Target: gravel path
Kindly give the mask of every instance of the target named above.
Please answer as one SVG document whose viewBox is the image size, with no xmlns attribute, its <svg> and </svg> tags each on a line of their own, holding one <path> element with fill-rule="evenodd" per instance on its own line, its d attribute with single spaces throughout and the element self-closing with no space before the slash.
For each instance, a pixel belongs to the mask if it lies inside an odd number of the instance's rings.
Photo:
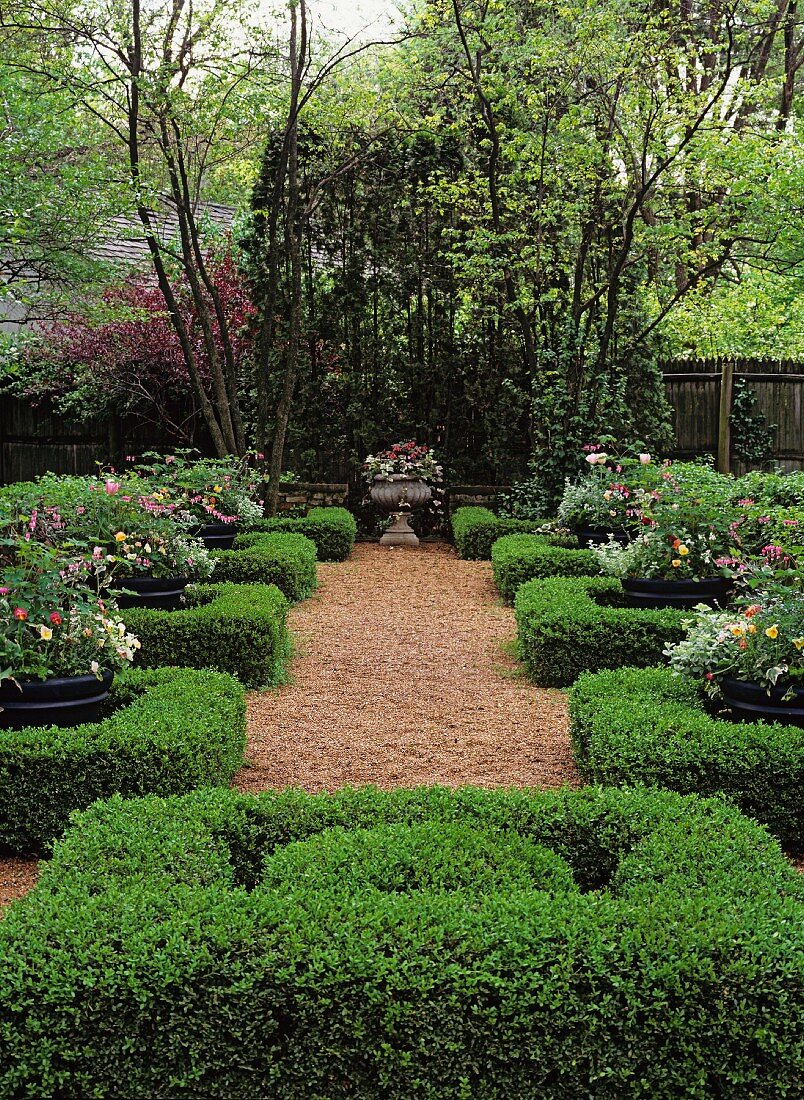
<svg viewBox="0 0 804 1100">
<path fill-rule="evenodd" d="M 319 588 L 313 597 L 293 608 L 289 622 L 298 649 L 290 668 L 291 682 L 277 690 L 250 694 L 248 765 L 236 778 L 237 788 L 248 792 L 290 786 L 319 791 L 372 783 L 384 788 L 423 784 L 556 787 L 580 782 L 571 757 L 565 698 L 560 691 L 536 688 L 525 681 L 500 647 L 516 635 L 512 610 L 500 605 L 488 562 L 461 561 L 446 544 L 427 544 L 415 550 L 359 543 L 349 562 L 319 566 Z"/>
</svg>

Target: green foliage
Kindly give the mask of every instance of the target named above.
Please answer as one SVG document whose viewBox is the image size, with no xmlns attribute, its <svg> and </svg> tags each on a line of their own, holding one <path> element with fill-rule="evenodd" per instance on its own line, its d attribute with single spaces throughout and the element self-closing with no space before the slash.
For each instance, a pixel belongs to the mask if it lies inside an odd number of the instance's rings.
<svg viewBox="0 0 804 1100">
<path fill-rule="evenodd" d="M 520 585 L 532 579 L 559 576 L 595 576 L 600 572 L 596 556 L 592 551 L 584 549 L 572 549 L 552 545 L 541 536 L 522 534 L 502 537 L 493 544 L 491 552 L 492 569 L 495 583 L 504 599 L 511 603 Z"/>
<path fill-rule="evenodd" d="M 212 556 L 216 563 L 215 582 L 231 582 L 241 584 L 274 584 L 292 602 L 308 597 L 316 586 L 316 547 L 312 540 L 301 534 L 265 532 L 237 536 L 232 550 L 215 552 Z"/>
<path fill-rule="evenodd" d="M 684 637 L 682 622 L 687 613 L 671 609 L 644 610 L 626 606 L 626 599 L 619 580 L 599 577 L 549 577 L 527 582 L 518 588 L 515 598 L 516 621 L 522 658 L 533 680 L 543 686 L 565 687 L 571 685 L 582 672 L 626 666 L 645 667 L 661 662 L 665 648 Z"/>
<path fill-rule="evenodd" d="M 127 627 L 140 639 L 142 648 L 137 655 L 137 666 L 153 668 L 168 665 L 180 665 L 195 668 L 214 668 L 237 677 L 244 686 L 252 688 L 276 683 L 281 680 L 289 645 L 286 627 L 287 599 L 275 585 L 225 583 L 188 588 L 184 595 L 191 607 L 173 612 L 134 607 L 126 612 Z"/>
<path fill-rule="evenodd" d="M 768 425 L 765 415 L 756 413 L 757 395 L 744 380 L 738 379 L 734 385 L 732 408 L 730 419 L 732 434 L 732 449 L 735 456 L 752 465 L 763 465 L 769 461 L 773 454 L 774 436 L 779 425 Z"/>
<path fill-rule="evenodd" d="M 150 671 L 132 670 L 116 678 L 111 689 L 108 716 L 98 723 L 66 728 L 50 727 L 0 731 L 0 848 L 15 851 L 42 850 L 63 832 L 71 812 L 117 793 L 127 797 L 149 793 L 169 795 L 204 786 L 227 785 L 242 763 L 246 741 L 244 690 L 232 677 L 216 672 L 171 668 Z"/>
<path fill-rule="evenodd" d="M 451 518 L 451 525 L 454 543 L 461 558 L 473 560 L 488 560 L 491 556 L 492 547 L 498 538 L 511 533 L 532 533 L 537 531 L 548 522 L 544 520 L 520 520 L 497 517 L 488 508 L 476 506 L 467 506 L 456 509 Z M 577 545 L 576 539 L 544 534 L 545 542 Z"/>
<path fill-rule="evenodd" d="M 311 508 L 305 517 L 293 518 L 276 517 L 263 520 L 256 523 L 249 534 L 238 539 L 238 545 L 244 547 L 252 544 L 250 540 L 254 534 L 262 534 L 268 532 L 292 532 L 304 535 L 315 544 L 319 561 L 342 561 L 348 558 L 353 548 L 357 529 L 355 519 L 347 509 L 340 507 Z"/>
<path fill-rule="evenodd" d="M 769 826 L 782 839 L 795 844 L 804 836 L 804 729 L 760 722 L 733 722 L 710 715 L 698 686 L 664 668 L 618 670 L 582 675 L 569 692 L 572 737 L 576 760 L 587 782 L 619 785 L 652 784 L 684 793 L 725 794 L 744 812 Z"/>
<path fill-rule="evenodd" d="M 500 1098 L 706 1100 L 715 1096 L 789 1100 L 799 1094 L 803 928 L 801 882 L 766 832 L 727 804 L 662 792 L 589 789 L 559 793 L 428 789 L 384 793 L 369 789 L 314 796 L 290 790 L 250 799 L 224 789 L 165 800 L 108 801 L 79 816 L 32 895 L 12 908 L 0 926 L 0 1092 L 9 1096 L 244 1097 L 411 1100 L 496 1100 Z"/>
</svg>

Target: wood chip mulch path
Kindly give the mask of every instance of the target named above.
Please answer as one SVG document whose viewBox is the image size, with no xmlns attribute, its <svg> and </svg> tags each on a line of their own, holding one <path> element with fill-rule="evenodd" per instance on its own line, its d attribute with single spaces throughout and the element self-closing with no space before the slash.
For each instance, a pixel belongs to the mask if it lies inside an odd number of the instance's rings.
<svg viewBox="0 0 804 1100">
<path fill-rule="evenodd" d="M 446 544 L 426 544 L 415 550 L 359 543 L 348 562 L 319 566 L 319 588 L 312 598 L 293 607 L 289 624 L 298 650 L 290 668 L 291 681 L 279 689 L 250 694 L 248 764 L 235 779 L 238 789 L 249 792 L 292 786 L 313 792 L 369 784 L 385 788 L 423 784 L 556 787 L 581 783 L 572 761 L 565 696 L 557 690 L 537 688 L 525 681 L 501 646 L 515 637 L 513 611 L 501 605 L 488 562 L 461 561 Z"/>
</svg>

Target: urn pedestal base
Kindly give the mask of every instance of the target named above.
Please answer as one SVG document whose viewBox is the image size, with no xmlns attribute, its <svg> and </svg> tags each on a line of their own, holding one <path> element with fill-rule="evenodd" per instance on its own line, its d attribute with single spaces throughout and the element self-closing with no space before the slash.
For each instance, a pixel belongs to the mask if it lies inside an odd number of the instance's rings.
<svg viewBox="0 0 804 1100">
<path fill-rule="evenodd" d="M 399 512 L 393 514 L 394 523 L 385 531 L 380 540 L 380 545 L 387 546 L 401 546 L 418 547 L 419 539 L 408 523 L 408 513 Z"/>
</svg>

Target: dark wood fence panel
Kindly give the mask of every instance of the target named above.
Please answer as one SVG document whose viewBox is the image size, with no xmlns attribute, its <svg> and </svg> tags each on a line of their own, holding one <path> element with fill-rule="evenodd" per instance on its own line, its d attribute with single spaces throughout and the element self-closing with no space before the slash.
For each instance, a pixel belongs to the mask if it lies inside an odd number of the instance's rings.
<svg viewBox="0 0 804 1100">
<path fill-rule="evenodd" d="M 720 388 L 724 362 L 731 362 L 735 383 L 745 382 L 756 395 L 755 412 L 764 416 L 768 424 L 779 425 L 775 434 L 773 460 L 785 469 L 804 469 L 804 363 L 786 360 L 775 361 L 747 359 L 733 360 L 708 359 L 691 361 L 683 360 L 664 363 L 663 372 L 668 400 L 673 408 L 676 439 L 675 458 L 718 452 Z M 748 468 L 731 454 L 731 470 L 739 474 Z"/>
</svg>

